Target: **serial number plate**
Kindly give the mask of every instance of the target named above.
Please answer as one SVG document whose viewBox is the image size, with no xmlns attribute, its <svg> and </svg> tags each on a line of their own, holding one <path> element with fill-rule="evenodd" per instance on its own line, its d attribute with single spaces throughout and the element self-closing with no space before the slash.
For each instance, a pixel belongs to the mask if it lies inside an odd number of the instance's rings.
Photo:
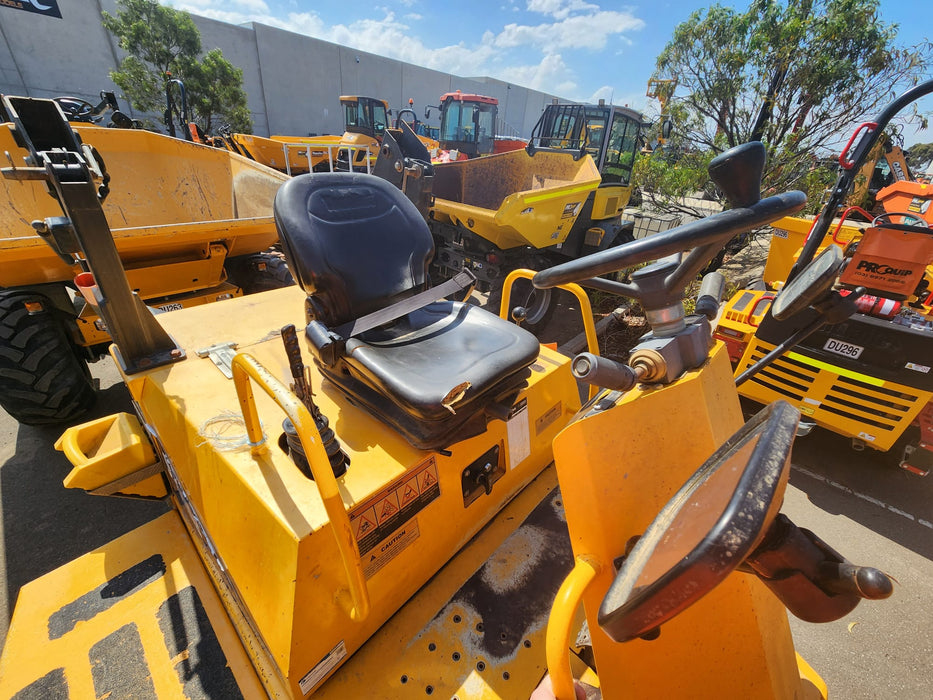
<svg viewBox="0 0 933 700">
<path fill-rule="evenodd" d="M 864 347 L 830 338 L 825 344 L 823 349 L 836 354 L 853 359 L 859 358 L 863 351 Z"/>
</svg>

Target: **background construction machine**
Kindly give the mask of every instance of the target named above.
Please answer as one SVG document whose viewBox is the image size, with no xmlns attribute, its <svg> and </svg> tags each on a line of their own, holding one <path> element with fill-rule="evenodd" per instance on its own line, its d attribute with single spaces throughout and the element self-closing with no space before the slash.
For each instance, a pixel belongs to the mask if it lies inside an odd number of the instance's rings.
<svg viewBox="0 0 933 700">
<path fill-rule="evenodd" d="M 291 175 L 322 171 L 347 170 L 357 170 L 368 171 L 375 160 L 382 135 L 389 124 L 389 107 L 385 100 L 364 96 L 346 95 L 339 98 L 345 120 L 345 131 L 343 135 L 307 136 L 303 137 L 274 135 L 267 138 L 249 134 L 234 133 L 222 135 L 220 144 L 266 165 Z"/>
<path fill-rule="evenodd" d="M 438 152 L 432 154 L 432 160 L 437 163 L 468 159 L 479 156 L 505 152 L 525 147 L 528 142 L 518 137 L 518 133 L 504 134 L 500 133 L 504 125 L 498 117 L 498 100 L 493 97 L 457 91 L 441 95 L 440 103 L 436 108 L 440 114 L 440 125 L 438 133 Z M 431 107 L 425 109 L 425 119 L 429 118 Z"/>
<path fill-rule="evenodd" d="M 74 125 L 80 136 L 95 145 L 95 157 L 104 162 L 114 181 L 103 183 L 101 195 L 119 255 L 136 293 L 158 313 L 193 306 L 293 283 L 282 256 L 266 252 L 277 240 L 271 209 L 273 195 L 286 176 L 233 153 L 138 129 L 105 128 L 83 123 Z M 64 422 L 79 415 L 92 405 L 96 393 L 86 364 L 104 356 L 112 338 L 99 314 L 78 294 L 73 279 L 86 268 L 70 225 L 55 218 L 57 211 L 39 178 L 38 167 L 12 167 L 0 184 L 0 404 L 14 419 L 29 424 Z M 0 151 L 6 151 L 11 163 L 23 163 L 26 153 L 5 113 L 0 114 Z M 63 254 L 57 255 L 46 243 L 57 241 Z"/>
<path fill-rule="evenodd" d="M 932 187 L 900 180 L 877 193 L 886 211 L 867 225 L 844 225 L 847 209 L 838 223 L 834 220 L 864 162 L 871 164 L 885 126 L 898 111 L 933 90 L 933 81 L 924 82 L 890 103 L 874 121 L 859 127 L 840 159 L 842 169 L 822 214 L 815 220 L 788 218 L 776 223 L 764 280 L 773 289 L 791 282 L 817 251 L 836 246 L 845 250 L 847 266 L 837 282 L 858 300 L 858 312 L 804 336 L 809 320 L 804 313 L 787 322 L 775 322 L 768 307 L 775 294 L 766 288 L 740 290 L 726 305 L 715 334 L 729 345 L 743 396 L 763 404 L 780 398 L 795 403 L 808 422 L 850 438 L 855 449 L 872 449 L 884 454 L 887 461 L 922 476 L 933 468 L 933 236 Z M 797 337 L 797 348 L 753 376 L 744 375 L 749 367 L 791 337 Z"/>
<path fill-rule="evenodd" d="M 429 218 L 437 249 L 435 264 L 443 276 L 468 267 L 477 278 L 480 291 L 488 291 L 491 308 L 499 308 L 503 278 L 514 268 L 540 269 L 633 240 L 633 222 L 623 219 L 622 213 L 630 198 L 632 165 L 641 140 L 642 115 L 628 108 L 602 104 L 549 104 L 534 128 L 527 148 L 477 159 L 436 165 L 434 186 L 435 204 Z M 525 324 L 531 329 L 541 328 L 553 311 L 555 300 L 550 290 L 534 290 L 522 280 L 517 286 L 512 300 L 522 304 Z"/>
<path fill-rule="evenodd" d="M 851 195 L 846 200 L 849 205 L 861 207 L 874 215 L 886 211 L 877 196 L 881 190 L 897 182 L 911 182 L 915 179 L 908 165 L 905 153 L 901 147 L 885 135 L 882 135 L 869 153 L 854 179 Z"/>
</svg>

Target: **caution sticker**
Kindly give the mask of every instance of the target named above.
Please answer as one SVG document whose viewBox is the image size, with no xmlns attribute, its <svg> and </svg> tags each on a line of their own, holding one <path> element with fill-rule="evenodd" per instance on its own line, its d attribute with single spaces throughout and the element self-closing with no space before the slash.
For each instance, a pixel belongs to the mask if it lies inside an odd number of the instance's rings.
<svg viewBox="0 0 933 700">
<path fill-rule="evenodd" d="M 394 534 L 362 557 L 363 563 L 363 571 L 365 578 L 369 579 L 397 556 L 403 550 L 420 536 L 417 518 L 413 518 Z"/>
<path fill-rule="evenodd" d="M 418 536 L 417 524 L 410 528 L 404 538 L 399 538 L 397 532 L 440 494 L 438 471 L 435 460 L 432 456 L 353 509 L 349 514 L 351 527 L 358 544 L 361 557 L 365 569 L 374 559 L 366 555 L 392 537 L 390 548 L 376 551 L 386 556 L 391 549 L 392 555 L 371 572 L 374 573 Z"/>
</svg>

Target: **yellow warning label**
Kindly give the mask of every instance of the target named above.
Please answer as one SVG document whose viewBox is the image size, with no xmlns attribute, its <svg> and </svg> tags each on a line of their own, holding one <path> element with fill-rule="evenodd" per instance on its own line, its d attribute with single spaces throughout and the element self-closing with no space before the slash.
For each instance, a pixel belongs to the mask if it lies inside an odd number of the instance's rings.
<svg viewBox="0 0 933 700">
<path fill-rule="evenodd" d="M 377 546 L 390 539 L 395 540 L 399 531 L 423 509 L 440 495 L 439 477 L 435 458 L 431 456 L 349 512 L 351 526 L 357 541 L 364 567 L 368 566 L 372 556 L 371 552 L 378 553 Z M 417 531 L 416 526 L 414 530 L 409 529 L 406 542 L 410 540 Z"/>
</svg>

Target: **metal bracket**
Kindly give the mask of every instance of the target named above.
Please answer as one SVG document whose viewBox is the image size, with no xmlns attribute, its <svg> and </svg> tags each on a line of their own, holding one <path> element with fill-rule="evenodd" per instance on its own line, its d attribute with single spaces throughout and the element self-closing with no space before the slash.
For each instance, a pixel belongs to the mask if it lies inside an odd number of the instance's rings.
<svg viewBox="0 0 933 700">
<path fill-rule="evenodd" d="M 232 366 L 232 360 L 235 355 L 238 344 L 234 342 L 220 343 L 204 348 L 196 350 L 198 357 L 210 359 L 224 375 L 228 379 L 233 379 Z"/>
</svg>

